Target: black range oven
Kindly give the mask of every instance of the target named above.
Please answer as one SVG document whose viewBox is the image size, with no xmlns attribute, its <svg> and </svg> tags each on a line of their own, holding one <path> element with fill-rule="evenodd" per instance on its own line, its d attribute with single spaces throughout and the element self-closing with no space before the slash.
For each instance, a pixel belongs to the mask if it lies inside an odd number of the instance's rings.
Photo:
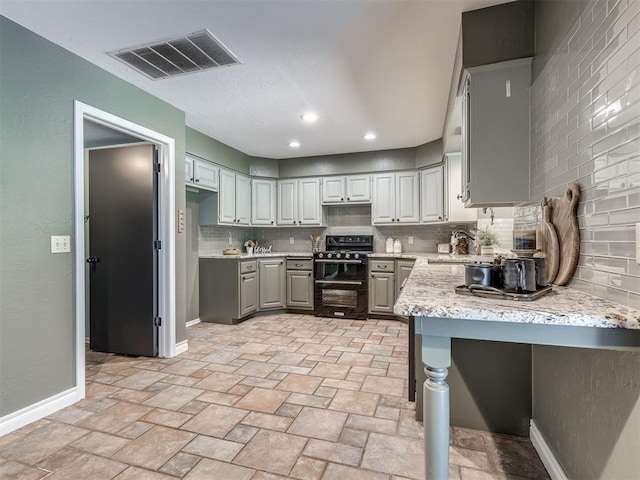
<svg viewBox="0 0 640 480">
<path fill-rule="evenodd" d="M 368 315 L 367 254 L 373 251 L 373 236 L 369 235 L 353 236 L 343 236 L 327 235 L 326 240 L 326 251 L 314 253 L 314 315 L 319 316 L 358 319 L 366 319 Z"/>
</svg>

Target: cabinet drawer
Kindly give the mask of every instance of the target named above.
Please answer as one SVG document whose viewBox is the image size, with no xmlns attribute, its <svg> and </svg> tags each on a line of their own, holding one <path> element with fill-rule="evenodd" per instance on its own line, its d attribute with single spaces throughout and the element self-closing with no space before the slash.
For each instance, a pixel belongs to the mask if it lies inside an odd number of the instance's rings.
<svg viewBox="0 0 640 480">
<path fill-rule="evenodd" d="M 240 262 L 240 274 L 248 273 L 257 271 L 257 265 L 255 260 L 252 260 L 248 261 L 244 261 Z"/>
<path fill-rule="evenodd" d="M 288 259 L 286 263 L 286 270 L 313 270 L 313 261 L 310 259 Z"/>
<path fill-rule="evenodd" d="M 370 267 L 370 271 L 385 272 L 394 272 L 395 260 L 371 260 L 370 258 L 369 263 Z"/>
</svg>

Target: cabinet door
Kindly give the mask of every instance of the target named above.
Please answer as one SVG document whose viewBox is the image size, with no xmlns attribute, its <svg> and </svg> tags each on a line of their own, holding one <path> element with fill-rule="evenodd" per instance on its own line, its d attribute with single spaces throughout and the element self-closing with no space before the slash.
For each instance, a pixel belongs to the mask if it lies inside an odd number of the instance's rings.
<svg viewBox="0 0 640 480">
<path fill-rule="evenodd" d="M 418 223 L 420 219 L 419 212 L 419 172 L 415 171 L 413 172 L 400 172 L 396 173 L 396 222 L 405 223 Z"/>
<path fill-rule="evenodd" d="M 393 307 L 395 300 L 395 273 L 383 273 L 375 272 L 369 274 L 369 311 L 372 313 L 389 314 L 393 314 Z"/>
<path fill-rule="evenodd" d="M 446 172 L 447 182 L 446 203 L 447 207 L 446 216 L 446 221 L 451 222 L 473 222 L 477 221 L 479 211 L 475 208 L 465 208 L 462 200 L 463 196 L 463 190 L 462 160 L 460 154 L 448 154 L 446 158 Z"/>
<path fill-rule="evenodd" d="M 285 276 L 284 259 L 270 259 L 268 260 L 259 260 L 258 266 L 259 270 L 259 306 L 260 310 L 274 308 L 284 308 L 285 302 Z"/>
<path fill-rule="evenodd" d="M 371 175 L 353 175 L 346 177 L 346 199 L 348 203 L 371 203 Z"/>
<path fill-rule="evenodd" d="M 257 310 L 258 289 L 256 272 L 240 275 L 240 295 L 239 316 L 240 318 L 250 314 Z"/>
<path fill-rule="evenodd" d="M 414 261 L 405 260 L 397 261 L 396 276 L 396 300 L 404 283 L 404 282 L 409 276 L 414 265 Z"/>
<path fill-rule="evenodd" d="M 187 156 L 185 159 L 185 184 L 190 185 L 194 184 L 194 159 L 190 157 Z"/>
<path fill-rule="evenodd" d="M 506 62 L 490 68 L 471 72 L 468 90 L 468 129 L 469 154 L 467 163 L 469 168 L 468 200 L 464 205 L 475 207 L 510 205 L 529 201 L 529 138 L 530 134 L 529 121 L 529 96 L 531 81 L 531 70 L 530 59 L 520 61 Z"/>
<path fill-rule="evenodd" d="M 194 183 L 200 188 L 213 191 L 218 191 L 218 170 L 213 164 L 196 159 L 194 162 Z"/>
<path fill-rule="evenodd" d="M 297 208 L 298 204 L 297 195 L 297 180 L 285 180 L 277 182 L 277 225 L 294 225 L 297 221 Z"/>
<path fill-rule="evenodd" d="M 391 173 L 385 174 L 377 174 L 373 175 L 372 224 L 382 224 L 395 222 L 396 217 L 395 212 L 396 208 L 395 203 L 396 198 L 395 187 L 395 174 Z"/>
<path fill-rule="evenodd" d="M 236 174 L 236 190 L 235 213 L 236 225 L 249 225 L 251 216 L 251 183 L 249 177 L 242 175 Z"/>
<path fill-rule="evenodd" d="M 443 203 L 443 167 L 441 166 L 421 171 L 421 218 L 422 222 L 442 222 L 444 214 Z"/>
<path fill-rule="evenodd" d="M 251 180 L 251 224 L 255 225 L 274 226 L 276 218 L 276 180 L 254 179 Z"/>
<path fill-rule="evenodd" d="M 320 187 L 320 179 L 302 179 L 298 180 L 298 223 L 301 225 L 321 225 L 322 221 L 321 210 Z"/>
<path fill-rule="evenodd" d="M 236 201 L 236 190 L 235 173 L 226 170 L 220 169 L 219 181 L 220 180 L 218 199 L 218 221 L 222 224 L 235 224 L 236 216 L 235 217 Z"/>
<path fill-rule="evenodd" d="M 323 177 L 322 200 L 322 204 L 328 204 L 341 203 L 345 201 L 345 190 L 344 177 Z"/>
<path fill-rule="evenodd" d="M 297 270 L 289 270 L 286 275 L 287 277 L 286 283 L 287 303 L 287 307 L 305 309 L 313 309 L 313 280 L 311 271 Z"/>
</svg>

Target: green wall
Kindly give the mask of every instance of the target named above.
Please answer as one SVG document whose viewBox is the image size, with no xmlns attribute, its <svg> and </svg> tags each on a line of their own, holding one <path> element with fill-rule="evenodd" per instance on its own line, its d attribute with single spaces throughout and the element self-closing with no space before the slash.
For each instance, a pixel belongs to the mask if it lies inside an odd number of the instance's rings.
<svg viewBox="0 0 640 480">
<path fill-rule="evenodd" d="M 50 254 L 50 235 L 73 235 L 73 100 L 78 100 L 171 137 L 176 140 L 176 209 L 185 209 L 184 178 L 185 120 L 183 112 L 25 29 L 4 17 L 0 17 L 0 273 L 0 417 L 75 386 L 75 340 L 73 270 L 73 254 Z M 177 327 L 177 341 L 185 339 L 185 261 L 179 260 L 176 265 Z M 185 235 L 178 234 L 176 240 L 176 258 L 183 259 L 185 255 Z"/>
<path fill-rule="evenodd" d="M 232 169 L 241 173 L 250 174 L 250 161 L 251 157 L 220 142 L 192 128 L 186 127 L 186 151 L 189 153 L 204 159 Z"/>
</svg>

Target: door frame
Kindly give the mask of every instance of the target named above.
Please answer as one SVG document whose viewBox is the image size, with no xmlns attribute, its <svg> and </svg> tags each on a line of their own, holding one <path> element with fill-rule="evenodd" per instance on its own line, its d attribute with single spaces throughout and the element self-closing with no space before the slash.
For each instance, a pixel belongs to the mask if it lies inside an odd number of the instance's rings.
<svg viewBox="0 0 640 480">
<path fill-rule="evenodd" d="M 158 332 L 158 356 L 170 358 L 176 355 L 176 294 L 175 213 L 175 140 L 169 137 L 76 100 L 74 106 L 74 274 L 76 353 L 76 383 L 78 400 L 85 397 L 85 261 L 85 192 L 84 121 L 87 120 L 141 139 L 157 145 L 161 169 L 158 186 L 158 232 L 162 247 L 158 253 L 158 314 L 163 320 Z"/>
</svg>

